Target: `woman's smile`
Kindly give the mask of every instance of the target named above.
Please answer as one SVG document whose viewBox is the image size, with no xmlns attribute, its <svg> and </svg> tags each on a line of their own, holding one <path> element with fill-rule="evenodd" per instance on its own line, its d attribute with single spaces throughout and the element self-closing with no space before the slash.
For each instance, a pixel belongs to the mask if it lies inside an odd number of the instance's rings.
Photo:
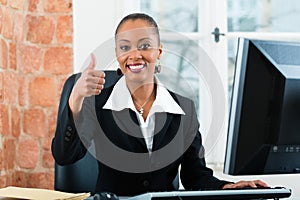
<svg viewBox="0 0 300 200">
<path fill-rule="evenodd" d="M 130 71 L 134 73 L 138 73 L 142 71 L 147 65 L 142 63 L 136 63 L 134 64 L 128 64 L 127 67 Z"/>
</svg>

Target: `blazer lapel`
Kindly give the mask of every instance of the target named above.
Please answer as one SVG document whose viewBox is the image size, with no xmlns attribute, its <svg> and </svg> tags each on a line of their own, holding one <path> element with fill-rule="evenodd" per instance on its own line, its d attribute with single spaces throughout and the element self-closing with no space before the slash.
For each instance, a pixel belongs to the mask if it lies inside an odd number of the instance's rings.
<svg viewBox="0 0 300 200">
<path fill-rule="evenodd" d="M 130 145 L 130 149 L 134 148 L 134 151 L 141 152 L 148 152 L 144 138 L 135 112 L 130 109 L 125 109 L 121 111 L 115 111 L 103 109 L 103 107 L 110 95 L 113 89 L 113 87 L 103 89 L 100 95 L 95 96 L 96 100 L 95 105 L 97 117 L 101 127 L 103 128 L 105 133 L 111 134 L 115 135 L 115 139 L 117 143 L 126 143 L 126 145 Z M 139 144 L 141 145 L 134 145 Z"/>
</svg>

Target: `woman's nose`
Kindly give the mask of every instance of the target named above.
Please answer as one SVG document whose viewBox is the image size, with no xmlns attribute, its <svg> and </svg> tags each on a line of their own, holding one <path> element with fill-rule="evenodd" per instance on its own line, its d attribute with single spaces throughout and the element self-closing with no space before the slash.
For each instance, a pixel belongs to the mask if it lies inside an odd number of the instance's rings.
<svg viewBox="0 0 300 200">
<path fill-rule="evenodd" d="M 129 58 L 134 60 L 142 58 L 142 55 L 139 49 L 136 48 L 132 50 L 129 52 Z"/>
</svg>

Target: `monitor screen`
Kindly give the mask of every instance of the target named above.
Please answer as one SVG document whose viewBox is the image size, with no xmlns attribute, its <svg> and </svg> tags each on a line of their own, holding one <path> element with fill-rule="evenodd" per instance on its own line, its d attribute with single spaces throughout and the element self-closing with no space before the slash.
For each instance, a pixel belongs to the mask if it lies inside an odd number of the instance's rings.
<svg viewBox="0 0 300 200">
<path fill-rule="evenodd" d="M 262 40 L 256 40 L 240 38 L 238 46 L 236 66 L 229 117 L 229 121 L 226 152 L 224 167 L 224 173 L 234 175 L 286 174 L 291 173 L 300 173 L 300 43 Z"/>
</svg>

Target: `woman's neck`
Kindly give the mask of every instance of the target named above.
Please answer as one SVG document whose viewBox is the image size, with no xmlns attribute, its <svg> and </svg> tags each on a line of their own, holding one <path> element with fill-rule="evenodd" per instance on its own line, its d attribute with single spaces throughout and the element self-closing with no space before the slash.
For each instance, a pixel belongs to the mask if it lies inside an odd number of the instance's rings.
<svg viewBox="0 0 300 200">
<path fill-rule="evenodd" d="M 134 100 L 138 103 L 142 103 L 145 101 L 152 95 L 155 88 L 154 85 L 154 80 L 146 82 L 131 82 L 127 81 L 127 86 L 130 92 L 133 99 Z"/>
<path fill-rule="evenodd" d="M 152 105 L 156 98 L 156 87 L 154 82 L 151 82 L 151 83 L 135 85 L 130 85 L 128 84 L 127 86 L 131 94 L 133 102 L 137 110 L 142 117 L 144 117 L 143 118 L 145 122 L 148 115 Z"/>
<path fill-rule="evenodd" d="M 153 93 L 155 88 L 154 87 L 154 83 L 148 83 L 146 84 L 132 87 L 128 86 L 129 90 L 134 101 L 138 103 L 139 104 L 143 104 L 143 102 L 147 101 Z"/>
</svg>

